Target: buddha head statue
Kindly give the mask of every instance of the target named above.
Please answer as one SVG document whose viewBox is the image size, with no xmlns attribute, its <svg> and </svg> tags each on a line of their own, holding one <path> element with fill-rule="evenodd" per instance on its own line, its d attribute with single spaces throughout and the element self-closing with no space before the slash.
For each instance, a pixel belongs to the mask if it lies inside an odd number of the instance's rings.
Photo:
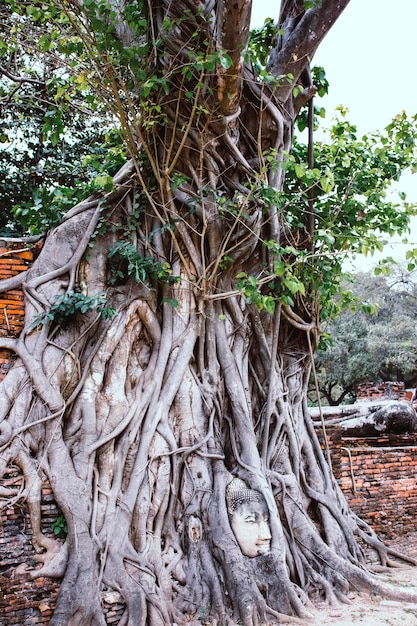
<svg viewBox="0 0 417 626">
<path fill-rule="evenodd" d="M 271 536 L 269 522 L 269 514 L 267 505 L 261 493 L 248 487 L 244 481 L 238 478 L 234 478 L 226 488 L 226 502 L 231 526 L 238 544 L 244 556 L 253 557 L 257 556 L 270 552 Z"/>
</svg>

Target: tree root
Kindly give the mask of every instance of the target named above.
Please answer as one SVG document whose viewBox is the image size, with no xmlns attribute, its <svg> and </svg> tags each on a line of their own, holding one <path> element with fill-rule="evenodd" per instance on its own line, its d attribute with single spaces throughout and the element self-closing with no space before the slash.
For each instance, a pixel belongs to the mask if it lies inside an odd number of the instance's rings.
<svg viewBox="0 0 417 626">
<path fill-rule="evenodd" d="M 56 544 L 53 548 L 48 550 L 44 553 L 35 555 L 33 559 L 43 564 L 40 569 L 36 569 L 30 572 L 30 575 L 32 579 L 45 576 L 52 578 L 61 578 L 64 576 L 68 562 L 69 550 L 67 543 L 61 544 L 55 541 Z"/>
</svg>

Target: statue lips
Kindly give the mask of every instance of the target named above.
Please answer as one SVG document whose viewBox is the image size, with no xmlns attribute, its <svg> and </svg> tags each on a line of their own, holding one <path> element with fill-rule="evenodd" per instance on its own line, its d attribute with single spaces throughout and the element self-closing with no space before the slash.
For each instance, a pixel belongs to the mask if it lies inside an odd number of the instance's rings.
<svg viewBox="0 0 417 626">
<path fill-rule="evenodd" d="M 270 541 L 264 541 L 266 542 L 258 543 L 258 555 L 262 555 L 268 553 L 270 550 Z"/>
</svg>

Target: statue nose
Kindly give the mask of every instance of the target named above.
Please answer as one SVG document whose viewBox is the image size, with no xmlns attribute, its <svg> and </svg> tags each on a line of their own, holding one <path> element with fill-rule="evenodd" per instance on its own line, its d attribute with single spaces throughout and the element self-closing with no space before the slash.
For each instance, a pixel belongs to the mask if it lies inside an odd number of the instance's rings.
<svg viewBox="0 0 417 626">
<path fill-rule="evenodd" d="M 266 521 L 262 521 L 260 524 L 260 538 L 263 540 L 269 540 L 271 539 L 271 535 L 269 525 L 270 524 Z"/>
</svg>

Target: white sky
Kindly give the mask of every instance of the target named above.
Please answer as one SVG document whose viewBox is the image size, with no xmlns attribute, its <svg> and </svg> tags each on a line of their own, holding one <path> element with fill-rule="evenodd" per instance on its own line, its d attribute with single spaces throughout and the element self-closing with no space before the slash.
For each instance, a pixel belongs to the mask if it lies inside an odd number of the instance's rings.
<svg viewBox="0 0 417 626">
<path fill-rule="evenodd" d="M 411 115 L 417 113 L 417 93 L 415 63 L 416 54 L 417 0 L 398 0 L 393 4 L 392 0 L 351 0 L 320 46 L 312 63 L 324 67 L 330 84 L 329 95 L 319 100 L 319 104 L 326 108 L 328 124 L 337 105 L 342 104 L 349 109 L 349 120 L 358 127 L 359 134 L 384 128 L 396 114 L 404 110 Z M 252 26 L 261 26 L 266 17 L 278 18 L 280 0 L 253 0 Z M 417 174 L 403 176 L 400 188 L 406 192 L 408 201 L 417 201 Z M 406 247 L 396 241 L 386 250 L 386 254 L 399 259 L 404 258 Z M 417 218 L 414 218 L 410 239 L 417 246 Z M 376 256 L 373 260 L 365 259 L 370 268 L 375 263 Z M 365 270 L 363 258 L 359 267 Z"/>
</svg>

